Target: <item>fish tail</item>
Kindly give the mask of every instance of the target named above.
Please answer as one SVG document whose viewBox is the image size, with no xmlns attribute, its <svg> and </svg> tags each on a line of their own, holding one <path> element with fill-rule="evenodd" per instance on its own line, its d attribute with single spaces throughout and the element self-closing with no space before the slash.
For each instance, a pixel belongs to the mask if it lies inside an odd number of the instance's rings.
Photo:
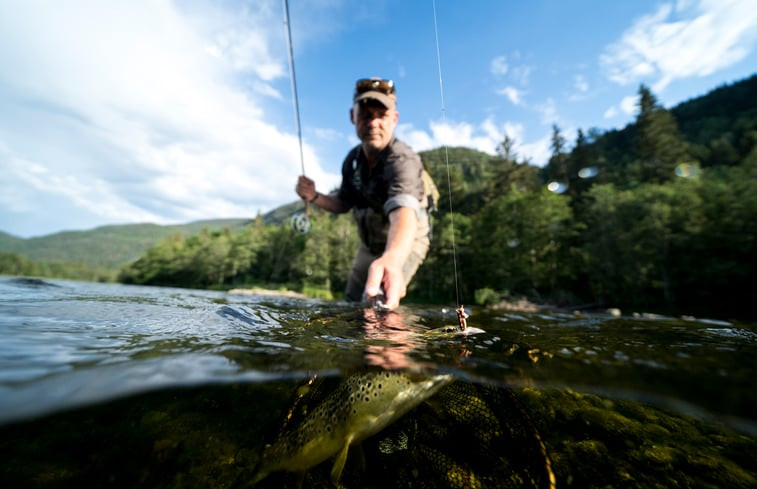
<svg viewBox="0 0 757 489">
<path fill-rule="evenodd" d="M 266 478 L 269 474 L 269 472 L 264 470 L 257 470 L 254 474 L 251 480 L 247 486 L 248 487 L 253 487 Z"/>
</svg>

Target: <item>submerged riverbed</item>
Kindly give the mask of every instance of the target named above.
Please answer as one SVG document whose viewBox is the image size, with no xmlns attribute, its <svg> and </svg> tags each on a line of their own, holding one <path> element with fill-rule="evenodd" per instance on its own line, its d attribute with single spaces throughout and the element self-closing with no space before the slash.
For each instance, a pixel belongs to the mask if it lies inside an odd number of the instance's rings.
<svg viewBox="0 0 757 489">
<path fill-rule="evenodd" d="M 444 374 L 451 382 L 349 452 L 339 483 L 346 487 L 563 487 L 757 487 L 757 395 L 753 381 L 757 368 L 757 328 L 754 324 L 693 318 L 625 317 L 597 314 L 488 312 L 472 308 L 468 324 L 485 332 L 473 335 L 429 335 L 429 330 L 456 323 L 453 307 L 406 305 L 387 315 L 350 304 L 286 297 L 249 296 L 207 291 L 9 278 L 0 278 L 0 486 L 5 487 L 246 487 L 254 477 L 263 447 L 306 423 L 313 412 L 354 375 L 387 371 L 405 373 L 413 380 Z M 332 453 L 306 472 L 302 487 L 331 487 Z M 300 475 L 285 470 L 272 473 L 255 487 L 297 487 Z"/>
</svg>

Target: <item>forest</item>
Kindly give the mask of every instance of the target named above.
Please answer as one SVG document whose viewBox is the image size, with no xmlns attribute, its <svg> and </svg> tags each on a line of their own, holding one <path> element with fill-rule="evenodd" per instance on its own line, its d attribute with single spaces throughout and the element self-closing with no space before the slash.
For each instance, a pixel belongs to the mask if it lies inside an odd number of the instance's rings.
<svg viewBox="0 0 757 489">
<path fill-rule="evenodd" d="M 550 161 L 541 169 L 515 152 L 516 142 L 505 136 L 495 156 L 466 148 L 440 148 L 419 154 L 441 191 L 440 207 L 433 215 L 433 238 L 430 253 L 412 283 L 405 301 L 452 304 L 458 299 L 465 304 L 488 304 L 507 298 L 526 298 L 536 302 L 574 308 L 618 308 L 679 314 L 705 314 L 724 317 L 755 317 L 750 305 L 757 303 L 757 290 L 752 283 L 757 252 L 757 75 L 666 110 L 646 86 L 639 87 L 636 119 L 620 131 L 579 130 L 573 143 L 567 141 L 558 126 L 553 126 Z M 358 240 L 350 213 L 336 217 L 311 206 L 312 231 L 302 235 L 291 230 L 287 221 L 269 225 L 259 216 L 241 230 L 207 230 L 195 235 L 174 234 L 122 269 L 117 280 L 127 283 L 222 289 L 253 286 L 297 290 L 318 298 L 341 298 Z"/>
</svg>

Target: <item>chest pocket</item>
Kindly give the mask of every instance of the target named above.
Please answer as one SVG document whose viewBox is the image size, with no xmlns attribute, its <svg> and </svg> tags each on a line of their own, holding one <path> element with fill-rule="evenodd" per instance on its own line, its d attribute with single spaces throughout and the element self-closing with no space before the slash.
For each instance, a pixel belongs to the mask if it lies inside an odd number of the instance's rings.
<svg viewBox="0 0 757 489">
<path fill-rule="evenodd" d="M 359 145 L 354 151 L 354 155 L 352 159 L 352 173 L 350 177 L 350 181 L 355 201 L 356 208 L 363 208 L 367 207 L 371 208 L 375 211 L 381 213 L 383 209 L 383 202 L 387 199 L 376 195 L 375 189 L 371 185 L 370 181 L 364 182 L 363 177 L 363 170 L 362 166 L 358 161 L 358 157 Z"/>
</svg>

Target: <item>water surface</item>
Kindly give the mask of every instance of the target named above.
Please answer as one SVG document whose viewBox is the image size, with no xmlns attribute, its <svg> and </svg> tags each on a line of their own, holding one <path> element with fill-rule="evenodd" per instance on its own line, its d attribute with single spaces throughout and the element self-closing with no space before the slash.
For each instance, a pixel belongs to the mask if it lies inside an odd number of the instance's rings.
<svg viewBox="0 0 757 489">
<path fill-rule="evenodd" d="M 350 455 L 343 484 L 353 487 L 550 487 L 543 463 L 554 473 L 558 487 L 651 487 L 656 484 L 695 487 L 755 487 L 757 483 L 756 357 L 757 329 L 753 324 L 697 318 L 633 317 L 555 312 L 470 311 L 469 324 L 486 332 L 467 336 L 429 336 L 428 330 L 455 323 L 453 307 L 403 305 L 397 313 L 384 314 L 345 303 L 300 299 L 236 295 L 210 291 L 7 278 L 0 278 L 0 482 L 3 487 L 67 487 L 75 485 L 133 487 L 243 487 L 250 478 L 264 444 L 274 439 L 301 386 L 315 377 L 324 392 L 350 374 L 369 369 L 451 374 L 456 386 L 429 401 L 366 443 L 365 464 Z M 328 485 L 329 460 L 304 476 L 305 487 Z M 262 482 L 264 487 L 297 486 L 297 476 L 284 472 Z M 423 450 L 421 431 L 435 434 L 440 452 L 432 458 Z M 493 442 L 480 428 L 486 419 L 500 427 Z M 477 465 L 450 445 L 465 446 L 468 454 L 488 463 Z M 537 454 L 520 463 L 516 447 Z M 487 408 L 455 417 L 473 405 Z M 318 399 L 305 396 L 305 405 Z"/>
</svg>

